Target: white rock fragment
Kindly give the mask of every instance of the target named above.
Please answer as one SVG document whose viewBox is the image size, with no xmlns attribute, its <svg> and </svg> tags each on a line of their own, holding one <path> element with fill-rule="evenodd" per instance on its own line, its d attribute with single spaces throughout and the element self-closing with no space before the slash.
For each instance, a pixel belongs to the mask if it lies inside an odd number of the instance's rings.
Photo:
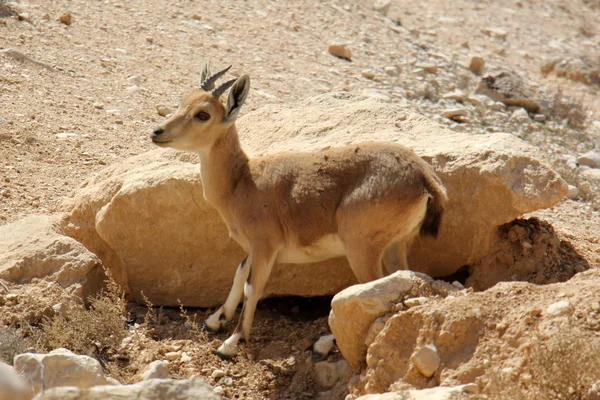
<svg viewBox="0 0 600 400">
<path fill-rule="evenodd" d="M 576 186 L 572 185 L 569 185 L 568 188 L 567 198 L 570 199 L 576 199 L 579 194 L 579 190 Z"/>
<path fill-rule="evenodd" d="M 550 315 L 555 316 L 566 314 L 572 311 L 571 303 L 567 300 L 562 300 L 557 302 L 556 302 L 548 306 L 546 310 L 546 313 Z"/>
<path fill-rule="evenodd" d="M 472 54 L 468 57 L 466 65 L 468 69 L 472 72 L 477 75 L 481 75 L 483 72 L 485 65 L 485 61 L 482 56 Z"/>
<path fill-rule="evenodd" d="M 225 372 L 223 370 L 219 369 L 215 369 L 211 374 L 211 377 L 215 379 L 219 379 L 225 376 Z"/>
<path fill-rule="evenodd" d="M 157 113 L 161 116 L 165 117 L 173 112 L 172 111 L 169 107 L 168 107 L 164 105 L 157 105 L 156 107 Z"/>
<path fill-rule="evenodd" d="M 421 374 L 426 377 L 431 377 L 438 369 L 440 364 L 440 360 L 436 346 L 432 344 L 428 344 L 419 350 L 410 357 L 414 365 Z"/>
<path fill-rule="evenodd" d="M 510 118 L 510 119 L 522 124 L 531 122 L 531 120 L 528 113 L 527 112 L 524 108 L 517 108 L 512 114 Z"/>
<path fill-rule="evenodd" d="M 458 102 L 463 103 L 465 99 L 465 94 L 462 90 L 458 89 L 456 89 L 452 91 L 447 93 L 442 96 L 443 99 L 449 99 L 454 100 Z"/>
<path fill-rule="evenodd" d="M 143 370 L 142 375 L 142 380 L 157 379 L 166 379 L 170 377 L 167 363 L 161 360 L 158 360 L 151 363 Z"/>
<path fill-rule="evenodd" d="M 427 303 L 429 298 L 425 297 L 417 297 L 415 298 L 411 298 L 404 301 L 404 303 L 407 308 L 411 308 L 417 306 L 423 305 Z"/>
<path fill-rule="evenodd" d="M 385 73 L 389 76 L 398 76 L 399 74 L 399 70 L 397 67 L 393 66 L 388 66 L 384 68 Z"/>
<path fill-rule="evenodd" d="M 378 12 L 384 16 L 388 15 L 391 4 L 391 0 L 375 0 L 374 4 L 373 5 L 373 9 Z"/>
<path fill-rule="evenodd" d="M 591 168 L 600 168 L 600 152 L 590 151 L 580 156 L 577 160 L 578 165 L 583 166 L 587 166 Z"/>
</svg>

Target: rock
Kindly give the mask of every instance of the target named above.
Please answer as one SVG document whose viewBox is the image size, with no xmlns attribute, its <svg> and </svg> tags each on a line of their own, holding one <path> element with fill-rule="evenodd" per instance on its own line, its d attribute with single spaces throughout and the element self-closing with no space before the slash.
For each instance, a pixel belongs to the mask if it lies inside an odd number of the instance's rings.
<svg viewBox="0 0 600 400">
<path fill-rule="evenodd" d="M 90 357 L 81 355 L 77 355 L 64 348 L 60 348 L 52 351 L 47 354 L 40 354 L 26 353 L 18 355 L 14 358 L 14 366 L 16 371 L 22 375 L 24 379 L 28 382 L 35 394 L 60 386 L 72 386 L 78 388 L 87 388 L 98 385 L 105 385 L 109 384 L 98 361 Z"/>
<path fill-rule="evenodd" d="M 486 35 L 503 40 L 506 40 L 507 38 L 508 33 L 505 29 L 496 27 L 492 27 L 488 28 L 485 28 L 483 31 Z"/>
<path fill-rule="evenodd" d="M 324 361 L 318 362 L 314 365 L 314 376 L 315 380 L 322 388 L 327 389 L 333 388 L 341 379 L 343 381 L 350 377 L 351 371 L 349 364 L 346 360 L 340 360 L 334 363 Z"/>
<path fill-rule="evenodd" d="M 354 369 L 358 368 L 363 360 L 367 349 L 365 342 L 370 327 L 377 318 L 389 311 L 391 305 L 397 302 L 400 297 L 407 293 L 418 283 L 432 281 L 426 275 L 408 271 L 398 271 L 393 274 L 372 282 L 352 286 L 336 294 L 332 300 L 329 321 L 329 325 L 342 354 Z"/>
<path fill-rule="evenodd" d="M 84 297 L 95 293 L 102 284 L 103 280 L 103 273 L 99 259 L 81 244 L 69 237 L 62 235 L 57 218 L 44 215 L 32 215 L 0 227 L 0 279 L 19 284 L 29 283 L 34 278 L 45 279 L 59 284 L 64 288 L 77 284 L 82 286 Z"/>
<path fill-rule="evenodd" d="M 462 90 L 458 89 L 456 89 L 452 91 L 447 93 L 442 96 L 443 99 L 451 99 L 461 103 L 463 103 L 465 98 L 465 94 Z"/>
<path fill-rule="evenodd" d="M 214 379 L 219 379 L 225 376 L 225 372 L 224 371 L 219 369 L 215 369 L 211 374 L 211 377 Z"/>
<path fill-rule="evenodd" d="M 433 64 L 417 64 L 417 67 L 422 69 L 430 73 L 434 73 L 433 74 L 437 73 L 438 69 L 437 65 Z"/>
<path fill-rule="evenodd" d="M 496 237 L 497 228 L 523 214 L 554 205 L 567 194 L 567 185 L 542 159 L 537 149 L 510 134 L 468 135 L 450 131 L 401 106 L 345 93 L 323 94 L 294 104 L 267 106 L 239 118 L 238 128 L 243 146 L 250 155 L 265 154 L 283 151 L 318 151 L 324 148 L 369 140 L 398 142 L 411 147 L 433 167 L 447 188 L 450 201 L 437 240 L 417 239 L 409 256 L 409 264 L 415 270 L 434 276 L 447 276 L 463 266 L 473 264 L 488 254 Z M 108 166 L 87 181 L 77 194 L 62 205 L 65 214 L 62 224 L 64 232 L 79 241 L 98 256 L 136 301 L 144 303 L 142 291 L 154 305 L 179 306 L 179 300 L 186 306 L 211 307 L 221 305 L 229 292 L 237 266 L 245 256 L 241 248 L 232 241 L 218 213 L 204 201 L 195 156 L 159 149 Z M 275 265 L 264 296 L 283 295 L 314 296 L 333 294 L 356 282 L 344 257 L 318 263 L 299 265 Z M 469 213 L 464 213 L 464 204 L 469 204 Z"/>
<path fill-rule="evenodd" d="M 546 312 L 546 313 L 550 315 L 555 316 L 566 314 L 571 312 L 572 308 L 570 302 L 566 300 L 563 300 L 553 303 L 547 307 Z"/>
<path fill-rule="evenodd" d="M 13 367 L 0 361 L 0 400 L 30 400 L 32 396 L 31 390 Z"/>
<path fill-rule="evenodd" d="M 571 199 L 575 199 L 579 195 L 579 191 L 577 187 L 572 185 L 568 185 L 568 189 L 567 198 Z"/>
<path fill-rule="evenodd" d="M 405 307 L 410 308 L 422 305 L 427 304 L 429 298 L 425 297 L 417 297 L 415 298 L 410 298 L 404 301 Z"/>
<path fill-rule="evenodd" d="M 477 75 L 481 75 L 483 72 L 485 65 L 485 60 L 480 56 L 471 54 L 469 56 L 466 64 L 468 69 L 472 72 Z"/>
<path fill-rule="evenodd" d="M 159 115 L 165 117 L 170 114 L 172 114 L 172 110 L 168 107 L 164 105 L 158 105 L 157 104 L 156 109 Z"/>
<path fill-rule="evenodd" d="M 577 160 L 577 164 L 580 166 L 587 166 L 591 168 L 600 168 L 600 152 L 592 151 L 590 151 L 580 156 Z"/>
<path fill-rule="evenodd" d="M 397 67 L 393 66 L 388 66 L 384 68 L 385 73 L 389 76 L 393 76 L 391 77 L 397 76 L 399 75 L 399 71 Z"/>
<path fill-rule="evenodd" d="M 474 94 L 469 96 L 468 97 L 467 99 L 472 105 L 477 106 L 483 106 L 490 107 L 494 104 L 494 100 L 485 95 L 479 94 Z"/>
<path fill-rule="evenodd" d="M 391 5 L 391 0 L 375 0 L 373 5 L 373 9 L 378 12 L 384 16 L 387 16 Z"/>
<path fill-rule="evenodd" d="M 466 109 L 458 108 L 454 108 L 452 109 L 447 109 L 443 111 L 443 115 L 447 118 L 455 120 L 458 117 L 465 117 L 468 115 L 468 111 Z"/>
<path fill-rule="evenodd" d="M 169 352 L 165 354 L 165 358 L 170 361 L 175 361 L 180 359 L 181 355 L 181 353 L 177 352 Z"/>
<path fill-rule="evenodd" d="M 441 386 L 428 389 L 416 390 L 409 390 L 401 392 L 392 392 L 380 394 L 371 394 L 359 397 L 357 400 L 438 400 L 452 400 L 463 397 L 457 397 L 457 396 L 469 394 L 478 394 L 477 384 L 466 384 L 452 387 Z"/>
<path fill-rule="evenodd" d="M 534 114 L 534 120 L 537 122 L 545 122 L 546 120 L 546 116 L 542 114 Z"/>
<path fill-rule="evenodd" d="M 438 369 L 440 364 L 440 360 L 436 346 L 432 344 L 428 344 L 420 349 L 412 355 L 411 359 L 414 365 L 420 373 L 424 376 L 428 378 L 432 376 Z"/>
<path fill-rule="evenodd" d="M 600 169 L 596 168 L 587 168 L 579 168 L 579 172 L 577 180 L 577 185 L 580 192 L 584 195 L 590 198 L 592 203 L 595 207 L 600 208 Z"/>
<path fill-rule="evenodd" d="M 73 20 L 71 12 L 66 12 L 60 16 L 59 19 L 60 22 L 66 25 L 71 25 L 73 22 Z"/>
<path fill-rule="evenodd" d="M 352 59 L 352 54 L 350 50 L 347 46 L 346 44 L 340 43 L 333 43 L 329 44 L 328 49 L 329 53 L 337 57 L 345 59 L 349 61 Z"/>
<path fill-rule="evenodd" d="M 528 113 L 527 112 L 524 108 L 519 108 L 512 112 L 510 119 L 517 122 L 521 124 L 525 124 L 531 122 L 531 120 Z"/>
<path fill-rule="evenodd" d="M 34 400 L 121 400 L 125 399 L 148 400 L 187 400 L 191 399 L 214 400 L 220 399 L 220 396 L 213 392 L 213 389 L 201 379 L 172 380 L 170 379 L 151 379 L 131 385 L 110 386 L 96 386 L 89 388 L 61 387 L 47 390 L 37 396 Z"/>
<path fill-rule="evenodd" d="M 167 363 L 161 360 L 156 360 L 151 363 L 142 371 L 141 376 L 141 380 L 160 379 L 166 379 L 170 377 Z"/>
<path fill-rule="evenodd" d="M 476 88 L 474 93 L 485 95 L 495 101 L 501 102 L 508 106 L 523 107 L 529 112 L 534 113 L 538 111 L 540 107 L 539 103 L 534 98 L 536 95 L 532 89 L 528 87 L 520 77 L 513 73 L 502 72 L 500 74 L 487 76 L 481 79 Z"/>
<path fill-rule="evenodd" d="M 96 102 L 93 104 L 94 108 L 99 109 L 104 109 L 104 104 L 100 102 Z"/>
<path fill-rule="evenodd" d="M 365 78 L 373 80 L 375 76 L 375 73 L 371 70 L 368 69 L 366 70 L 361 71 L 361 75 Z"/>
</svg>

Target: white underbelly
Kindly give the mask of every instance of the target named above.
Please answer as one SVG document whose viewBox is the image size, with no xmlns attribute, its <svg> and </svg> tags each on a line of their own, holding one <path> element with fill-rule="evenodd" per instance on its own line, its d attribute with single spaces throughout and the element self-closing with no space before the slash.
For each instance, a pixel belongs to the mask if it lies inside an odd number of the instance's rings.
<svg viewBox="0 0 600 400">
<path fill-rule="evenodd" d="M 344 246 L 337 234 L 331 234 L 323 237 L 316 242 L 306 247 L 288 246 L 280 251 L 276 260 L 279 263 L 291 263 L 295 264 L 316 262 L 345 255 L 345 251 Z"/>
</svg>

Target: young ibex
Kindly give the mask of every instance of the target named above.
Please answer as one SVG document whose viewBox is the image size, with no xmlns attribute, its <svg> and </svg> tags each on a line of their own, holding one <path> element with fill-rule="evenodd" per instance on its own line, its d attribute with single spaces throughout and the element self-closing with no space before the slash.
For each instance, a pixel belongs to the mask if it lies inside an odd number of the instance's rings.
<svg viewBox="0 0 600 400">
<path fill-rule="evenodd" d="M 218 210 L 232 236 L 249 255 L 237 268 L 231 290 L 224 305 L 206 320 L 206 327 L 215 331 L 232 318 L 243 294 L 244 300 L 239 323 L 234 332 L 217 350 L 221 356 L 230 357 L 236 354 L 239 339 L 248 340 L 257 303 L 263 293 L 274 263 L 308 263 L 345 255 L 358 281 L 362 283 L 384 277 L 383 267 L 390 273 L 400 269 L 408 269 L 407 252 L 417 235 L 437 236 L 446 200 L 445 189 L 431 167 L 408 148 L 397 144 L 368 142 L 314 153 L 285 153 L 250 159 L 241 148 L 235 121 L 249 91 L 250 81 L 247 74 L 216 87 L 214 82 L 230 68 L 211 75 L 207 63 L 201 75 L 201 89 L 196 89 L 183 99 L 177 111 L 153 132 L 152 141 L 159 146 L 195 152 L 200 155 L 200 169 L 205 199 Z M 232 85 L 225 107 L 218 98 Z"/>
</svg>

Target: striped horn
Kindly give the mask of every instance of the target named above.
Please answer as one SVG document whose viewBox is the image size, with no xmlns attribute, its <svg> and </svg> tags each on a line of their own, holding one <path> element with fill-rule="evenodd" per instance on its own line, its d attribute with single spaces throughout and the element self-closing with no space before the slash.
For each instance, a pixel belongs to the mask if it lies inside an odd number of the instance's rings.
<svg viewBox="0 0 600 400">
<path fill-rule="evenodd" d="M 214 74 L 207 78 L 201 83 L 201 87 L 203 90 L 208 92 L 214 88 L 216 80 L 218 79 L 228 71 L 232 66 L 230 64 L 230 66 L 221 71 Z"/>
<path fill-rule="evenodd" d="M 212 95 L 216 98 L 218 98 L 228 89 L 235 83 L 237 79 L 233 79 L 228 81 L 222 84 L 218 87 L 212 91 Z"/>
</svg>

